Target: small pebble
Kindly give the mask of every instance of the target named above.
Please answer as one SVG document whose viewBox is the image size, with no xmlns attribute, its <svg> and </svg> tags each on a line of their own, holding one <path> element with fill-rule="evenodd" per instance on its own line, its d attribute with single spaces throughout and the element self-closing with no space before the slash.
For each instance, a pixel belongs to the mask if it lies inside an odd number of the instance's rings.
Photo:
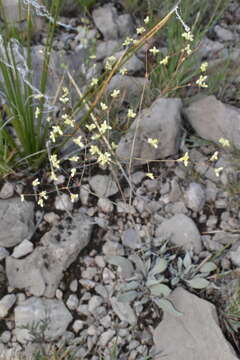
<svg viewBox="0 0 240 360">
<path fill-rule="evenodd" d="M 71 294 L 68 298 L 66 303 L 67 307 L 71 310 L 76 310 L 77 306 L 78 308 L 79 301 L 78 297 L 74 294 Z"/>
</svg>

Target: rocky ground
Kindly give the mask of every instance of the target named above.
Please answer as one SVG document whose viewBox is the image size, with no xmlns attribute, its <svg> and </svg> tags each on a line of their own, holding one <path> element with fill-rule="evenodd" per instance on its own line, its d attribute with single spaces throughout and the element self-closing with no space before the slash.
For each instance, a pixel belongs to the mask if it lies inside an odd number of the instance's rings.
<svg viewBox="0 0 240 360">
<path fill-rule="evenodd" d="M 240 358 L 240 319 L 228 314 L 234 300 L 239 293 L 240 255 L 239 163 L 240 135 L 239 124 L 240 120 L 239 99 L 235 96 L 240 77 L 235 77 L 224 99 L 218 100 L 215 96 L 198 94 L 190 100 L 174 98 L 158 98 L 138 115 L 125 135 L 121 137 L 116 153 L 124 168 L 131 154 L 131 144 L 135 141 L 134 153 L 133 170 L 127 181 L 121 173 L 113 174 L 106 170 L 89 169 L 79 179 L 79 202 L 73 205 L 68 194 L 54 194 L 43 209 L 37 206 L 33 200 L 21 201 L 20 196 L 27 189 L 29 181 L 20 177 L 3 180 L 0 192 L 0 359 L 8 359 L 24 351 L 29 358 L 39 349 L 45 351 L 54 344 L 74 352 L 74 359 L 115 359 L 127 360 L 167 359 L 171 360 L 204 359 L 234 360 Z M 55 93 L 62 73 L 61 62 L 66 63 L 78 79 L 80 85 L 101 71 L 105 58 L 121 51 L 122 39 L 134 32 L 135 24 L 131 16 L 110 4 L 95 8 L 92 14 L 94 27 L 84 27 L 80 17 L 61 17 L 61 23 L 71 25 L 76 31 L 63 28 L 56 36 L 48 90 L 50 96 Z M 240 16 L 239 3 L 232 2 L 223 20 L 213 29 L 214 37 L 206 36 L 199 49 L 200 61 L 207 60 L 210 67 L 220 66 L 228 56 L 235 66 L 239 65 Z M 107 90 L 120 89 L 127 97 L 139 98 L 145 83 L 143 58 L 140 53 L 127 62 L 128 75 L 115 75 Z M 167 296 L 171 301 L 158 306 L 147 286 L 140 289 L 139 284 L 147 284 L 149 274 L 160 258 L 165 258 L 165 265 L 151 279 L 162 283 L 173 291 Z M 45 41 L 44 34 L 32 48 L 34 59 L 35 86 L 39 85 L 38 70 L 42 60 L 41 53 Z M 119 301 L 122 286 L 127 283 L 131 292 L 132 300 Z M 197 278 L 210 280 L 207 287 L 190 283 L 197 273 Z M 86 60 L 95 45 L 97 66 Z M 159 148 L 151 147 L 144 139 L 151 137 L 159 140 Z M 75 152 L 75 147 L 66 147 L 62 152 L 63 157 Z M 217 266 L 209 270 L 201 269 L 210 260 Z M 181 153 L 189 153 L 189 160 L 176 161 Z M 65 184 L 67 180 L 63 175 L 58 184 Z M 137 124 L 140 119 L 141 127 L 135 137 Z M 161 287 L 161 296 L 168 289 Z M 147 176 L 150 171 L 155 179 Z M 153 160 L 147 166 L 146 159 Z M 164 281 L 159 279 L 164 274 Z"/>
</svg>

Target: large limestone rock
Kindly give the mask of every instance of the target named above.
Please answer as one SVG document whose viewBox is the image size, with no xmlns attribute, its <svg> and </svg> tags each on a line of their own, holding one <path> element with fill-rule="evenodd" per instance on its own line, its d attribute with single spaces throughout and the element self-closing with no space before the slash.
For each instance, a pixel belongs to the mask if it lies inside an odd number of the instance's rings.
<svg viewBox="0 0 240 360">
<path fill-rule="evenodd" d="M 30 235 L 34 228 L 33 217 L 34 219 L 34 204 L 30 202 L 25 201 L 21 202 L 20 198 L 10 198 L 12 199 L 2 200 L 0 198 L 0 246 L 8 248 L 8 247 L 12 247 L 18 244 Z"/>
<path fill-rule="evenodd" d="M 177 246 L 183 247 L 183 249 L 188 250 L 192 250 L 196 252 L 196 253 L 200 253 L 202 246 L 201 241 L 201 237 L 196 225 L 195 224 L 192 219 L 187 216 L 183 214 L 178 214 L 164 221 L 157 227 L 156 232 L 157 239 L 159 239 L 159 246 L 163 239 L 170 238 L 170 241 Z"/>
<path fill-rule="evenodd" d="M 73 217 L 73 224 L 69 223 L 67 219 L 59 224 L 54 225 L 51 230 L 44 235 L 40 241 L 40 245 L 35 249 L 33 253 L 23 259 L 19 259 L 9 256 L 6 260 L 6 272 L 9 285 L 13 288 L 24 289 L 34 296 L 39 296 L 54 297 L 58 286 L 63 276 L 64 272 L 77 257 L 81 250 L 86 247 L 90 239 L 93 224 L 90 218 L 80 213 Z"/>
<path fill-rule="evenodd" d="M 187 119 L 198 135 L 205 139 L 218 143 L 220 138 L 224 138 L 229 140 L 236 148 L 240 149 L 240 109 L 230 105 L 225 104 L 218 100 L 217 100 L 215 96 L 206 96 L 194 101 L 184 110 L 184 114 L 186 115 Z"/>
<path fill-rule="evenodd" d="M 149 161 L 159 159 L 163 159 L 177 153 L 180 143 L 180 136 L 181 116 L 180 114 L 182 106 L 181 100 L 176 98 L 164 98 L 158 97 L 149 108 L 142 110 L 133 123 L 124 137 L 120 141 L 116 153 L 120 161 L 128 161 L 132 154 L 133 156 L 133 164 L 137 165 L 146 163 Z M 159 140 L 157 149 L 147 142 L 149 138 L 155 139 Z"/>
<path fill-rule="evenodd" d="M 236 360 L 238 359 L 234 352 L 232 347 L 224 337 L 218 323 L 216 310 L 214 305 L 207 301 L 203 300 L 192 294 L 182 288 L 176 288 L 170 296 L 170 300 L 174 303 L 175 307 L 184 315 L 177 317 L 168 313 L 164 313 L 163 319 L 154 332 L 155 353 L 157 354 L 154 360 L 160 360 L 164 358 L 164 360 L 201 360 L 205 359 L 218 360 Z"/>
<path fill-rule="evenodd" d="M 16 328 L 15 333 L 17 340 L 21 343 L 25 343 L 34 340 L 33 332 L 30 331 L 31 327 L 35 326 L 39 334 L 40 332 L 41 326 L 46 325 L 44 332 L 45 341 L 53 341 L 57 339 L 66 331 L 67 327 L 73 318 L 71 314 L 62 301 L 53 299 L 42 299 L 34 297 L 31 297 L 18 305 L 15 309 L 15 322 Z M 30 327 L 28 329 L 20 327 Z"/>
</svg>

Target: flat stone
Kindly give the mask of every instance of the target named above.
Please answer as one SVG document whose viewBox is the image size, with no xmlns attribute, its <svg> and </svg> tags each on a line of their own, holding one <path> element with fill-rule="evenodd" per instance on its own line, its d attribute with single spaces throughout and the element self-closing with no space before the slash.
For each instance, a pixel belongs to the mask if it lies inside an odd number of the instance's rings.
<svg viewBox="0 0 240 360">
<path fill-rule="evenodd" d="M 120 97 L 122 102 L 124 98 L 126 101 L 130 102 L 134 100 L 138 97 L 140 97 L 145 87 L 147 90 L 149 86 L 149 82 L 146 78 L 142 77 L 138 77 L 125 75 L 115 74 L 112 78 L 109 83 L 107 89 L 107 94 L 113 93 L 111 92 L 115 89 L 121 90 L 120 91 L 121 95 Z"/>
<path fill-rule="evenodd" d="M 61 221 L 61 231 L 58 224 L 53 226 L 50 231 L 44 234 L 40 241 L 40 246 L 36 247 L 34 251 L 23 259 L 16 259 L 10 256 L 6 260 L 6 270 L 9 286 L 19 289 L 25 289 L 33 295 L 36 296 L 54 297 L 59 284 L 63 276 L 64 272 L 77 257 L 80 252 L 89 242 L 93 225 L 91 219 L 80 212 L 74 215 L 71 224 L 67 218 Z"/>
<path fill-rule="evenodd" d="M 12 255 L 13 257 L 18 258 L 19 258 L 28 254 L 32 252 L 33 250 L 33 243 L 30 241 L 26 239 L 19 244 L 19 245 L 15 247 L 13 252 Z"/>
<path fill-rule="evenodd" d="M 73 207 L 73 203 L 71 202 L 70 197 L 69 195 L 64 193 L 56 197 L 54 205 L 57 210 L 68 211 L 72 211 Z"/>
<path fill-rule="evenodd" d="M 139 233 L 137 230 L 130 228 L 126 230 L 125 230 L 122 235 L 122 241 L 123 245 L 135 250 L 141 248 L 142 245 Z"/>
<path fill-rule="evenodd" d="M 26 202 L 28 201 L 21 202 L 20 198 L 12 198 L 5 200 L 0 200 L 0 246 L 6 248 L 15 246 L 21 242 L 31 234 L 34 228 L 34 224 L 33 220 L 34 216 L 34 204 L 31 202 Z"/>
<path fill-rule="evenodd" d="M 230 144 L 231 144 L 238 149 L 240 149 L 240 129 L 239 125 L 240 121 L 240 109 L 236 107 L 226 104 L 222 103 L 221 101 L 217 100 L 215 96 L 204 96 L 199 99 L 192 102 L 188 107 L 184 109 L 184 113 L 187 119 L 198 135 L 203 138 L 207 140 L 213 141 L 219 145 L 219 139 L 222 138 L 229 140 Z"/>
<path fill-rule="evenodd" d="M 110 176 L 106 175 L 96 175 L 92 177 L 89 182 L 91 187 L 96 194 L 99 198 L 107 198 L 111 196 L 116 194 L 119 190 L 116 183 L 115 182 Z"/>
<path fill-rule="evenodd" d="M 194 250 L 197 254 L 201 252 L 202 248 L 201 237 L 196 225 L 195 224 L 192 219 L 187 216 L 183 214 L 177 214 L 171 218 L 164 221 L 158 226 L 156 230 L 156 237 L 163 240 L 169 238 L 172 243 L 178 246 L 182 247 L 186 250 Z"/>
<path fill-rule="evenodd" d="M 16 295 L 12 294 L 7 294 L 9 295 L 5 295 L 2 299 L 1 297 L 0 304 L 0 319 L 6 317 L 9 311 L 16 301 Z"/>
<path fill-rule="evenodd" d="M 234 37 L 232 32 L 231 31 L 224 28 L 222 26 L 216 25 L 214 28 L 214 30 L 220 40 L 225 41 L 230 41 L 234 40 Z"/>
<path fill-rule="evenodd" d="M 5 182 L 0 191 L 0 199 L 7 199 L 13 196 L 14 194 L 15 189 L 15 185 L 13 183 L 9 182 Z"/>
<path fill-rule="evenodd" d="M 154 331 L 154 338 L 156 357 L 153 359 L 160 360 L 164 357 L 165 360 L 198 360 L 209 359 L 236 360 L 238 359 L 232 347 L 224 337 L 221 330 L 218 322 L 217 313 L 214 305 L 207 301 L 203 300 L 192 294 L 182 288 L 177 288 L 172 293 L 169 298 L 172 302 L 177 310 L 181 312 L 182 316 L 177 317 L 172 314 L 165 312 L 162 320 Z"/>
<path fill-rule="evenodd" d="M 15 308 L 15 321 L 16 327 L 15 334 L 17 339 L 21 344 L 33 339 L 31 333 L 28 329 L 21 329 L 21 326 L 42 325 L 45 321 L 46 327 L 44 333 L 46 341 L 53 341 L 59 338 L 66 330 L 69 324 L 73 318 L 71 314 L 65 306 L 61 300 L 50 299 L 46 299 L 31 297 L 24 302 L 19 305 Z"/>
<path fill-rule="evenodd" d="M 206 199 L 206 195 L 204 187 L 201 184 L 193 182 L 191 183 L 190 183 L 184 195 L 185 195 L 186 206 L 192 210 L 196 212 L 197 212 L 201 211 L 205 203 Z"/>
<path fill-rule="evenodd" d="M 112 55 L 118 51 L 119 51 L 122 45 L 121 42 L 120 42 L 116 40 L 109 40 L 107 41 L 101 41 L 97 44 L 96 53 L 96 60 L 99 61 L 103 60 L 103 59 Z"/>
<path fill-rule="evenodd" d="M 133 166 L 144 164 L 151 160 L 162 159 L 173 155 L 178 152 L 180 143 L 181 112 L 182 104 L 181 100 L 177 98 L 163 98 L 159 97 L 154 101 L 150 107 L 141 111 L 130 127 L 127 133 L 121 139 L 116 150 L 116 154 L 121 162 L 128 162 L 131 156 Z M 148 143 L 148 138 L 157 139 L 158 143 L 157 148 Z"/>
<path fill-rule="evenodd" d="M 118 26 L 116 20 L 117 22 L 117 11 L 115 7 L 111 4 L 106 4 L 106 5 L 93 10 L 92 14 L 93 20 L 96 26 L 103 35 L 105 41 L 106 40 L 114 40 L 118 39 Z"/>
</svg>

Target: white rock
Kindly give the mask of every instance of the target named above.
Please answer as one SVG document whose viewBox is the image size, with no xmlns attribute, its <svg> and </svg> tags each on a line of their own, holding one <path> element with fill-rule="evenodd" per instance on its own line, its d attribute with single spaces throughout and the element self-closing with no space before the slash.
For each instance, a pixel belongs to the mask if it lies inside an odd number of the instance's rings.
<svg viewBox="0 0 240 360">
<path fill-rule="evenodd" d="M 181 113 L 182 103 L 180 99 L 176 98 L 164 98 L 158 97 L 151 105 L 150 107 L 141 111 L 130 127 L 127 133 L 121 139 L 116 150 L 116 154 L 121 161 L 128 162 L 131 156 L 132 158 L 132 164 L 137 165 L 144 164 L 151 160 L 162 159 L 178 153 L 180 143 Z M 157 149 L 147 142 L 149 138 L 153 139 L 157 139 L 158 143 Z M 137 134 L 136 132 L 136 128 L 138 128 Z"/>
<path fill-rule="evenodd" d="M 9 251 L 6 249 L 2 247 L 0 247 L 0 261 L 4 260 L 8 255 L 9 257 Z"/>
<path fill-rule="evenodd" d="M 86 185 L 81 185 L 80 188 L 80 192 L 79 194 L 81 203 L 83 204 L 81 205 L 88 205 L 90 192 L 90 188 L 88 184 Z"/>
<path fill-rule="evenodd" d="M 44 216 L 44 220 L 50 224 L 53 224 L 59 221 L 60 217 L 56 213 L 52 212 L 48 213 L 47 212 Z"/>
<path fill-rule="evenodd" d="M 10 331 L 3 331 L 0 338 L 1 341 L 6 344 L 9 343 L 10 340 L 12 335 Z"/>
<path fill-rule="evenodd" d="M 100 338 L 98 342 L 98 343 L 101 347 L 105 347 L 115 334 L 115 330 L 110 329 L 101 334 Z"/>
<path fill-rule="evenodd" d="M 78 288 L 78 283 L 77 279 L 74 279 L 73 282 L 72 280 L 69 286 L 69 287 L 72 292 L 76 292 Z"/>
<path fill-rule="evenodd" d="M 75 320 L 72 326 L 73 331 L 76 333 L 77 333 L 81 330 L 82 330 L 84 326 L 84 322 L 81 320 Z"/>
<path fill-rule="evenodd" d="M 9 182 L 5 182 L 0 191 L 0 199 L 7 199 L 13 196 L 14 194 L 15 189 L 15 185 L 13 183 Z"/>
<path fill-rule="evenodd" d="M 32 252 L 33 250 L 33 243 L 30 241 L 26 239 L 19 244 L 19 245 L 15 247 L 13 252 L 12 255 L 15 258 L 19 258 L 28 254 Z"/>
<path fill-rule="evenodd" d="M 31 202 L 26 202 L 28 201 L 21 202 L 20 198 L 12 198 L 5 200 L 0 200 L 0 246 L 5 247 L 12 247 L 18 244 L 26 238 L 31 234 L 34 228 L 33 218 L 34 214 L 34 204 Z"/>
<path fill-rule="evenodd" d="M 97 205 L 99 209 L 105 213 L 109 213 L 112 212 L 114 208 L 112 203 L 109 199 L 105 198 L 99 198 Z"/>
<path fill-rule="evenodd" d="M 63 294 L 62 290 L 58 289 L 56 291 L 56 298 L 60 300 L 63 298 Z"/>
<path fill-rule="evenodd" d="M 57 210 L 68 211 L 72 211 L 73 207 L 73 204 L 70 199 L 69 195 L 64 193 L 56 197 L 54 205 Z"/>
<path fill-rule="evenodd" d="M 0 304 L 0 319 L 6 317 L 9 311 L 12 307 L 16 301 L 16 295 L 12 294 L 7 294 L 9 295 L 5 295 L 2 299 L 1 297 Z"/>
<path fill-rule="evenodd" d="M 44 321 L 47 323 L 47 327 L 44 333 L 46 341 L 53 341 L 57 339 L 66 331 L 67 327 L 72 320 L 72 316 L 61 300 L 49 299 L 44 299 L 33 297 L 29 298 L 23 303 L 19 305 L 15 308 L 15 313 L 16 335 L 17 339 L 20 343 L 24 343 L 32 338 L 30 333 L 28 329 L 22 329 L 21 326 L 25 326 L 28 324 L 31 328 L 31 325 L 35 324 L 39 324 Z"/>
<path fill-rule="evenodd" d="M 67 307 L 71 310 L 76 310 L 77 306 L 78 308 L 79 301 L 78 297 L 74 294 L 73 294 L 69 296 L 66 303 Z"/>
<path fill-rule="evenodd" d="M 182 316 L 176 316 L 170 313 L 165 312 L 162 320 L 154 332 L 154 340 L 156 353 L 158 353 L 154 359 L 159 360 L 162 358 L 161 354 L 164 354 L 164 359 L 169 360 L 183 360 L 192 359 L 196 360 L 211 359 L 238 360 L 232 347 L 224 337 L 218 323 L 216 310 L 213 304 L 197 297 L 182 288 L 176 288 L 169 297 L 176 309 L 182 313 Z"/>
<path fill-rule="evenodd" d="M 98 306 L 99 307 L 103 302 L 103 300 L 100 296 L 94 295 L 90 300 L 88 304 L 88 308 L 89 312 L 94 313 L 94 312 Z"/>
<path fill-rule="evenodd" d="M 92 177 L 89 182 L 91 187 L 96 194 L 99 198 L 106 198 L 111 196 L 115 194 L 119 191 L 117 185 L 114 180 L 110 176 L 106 175 L 96 175 Z"/>
</svg>

